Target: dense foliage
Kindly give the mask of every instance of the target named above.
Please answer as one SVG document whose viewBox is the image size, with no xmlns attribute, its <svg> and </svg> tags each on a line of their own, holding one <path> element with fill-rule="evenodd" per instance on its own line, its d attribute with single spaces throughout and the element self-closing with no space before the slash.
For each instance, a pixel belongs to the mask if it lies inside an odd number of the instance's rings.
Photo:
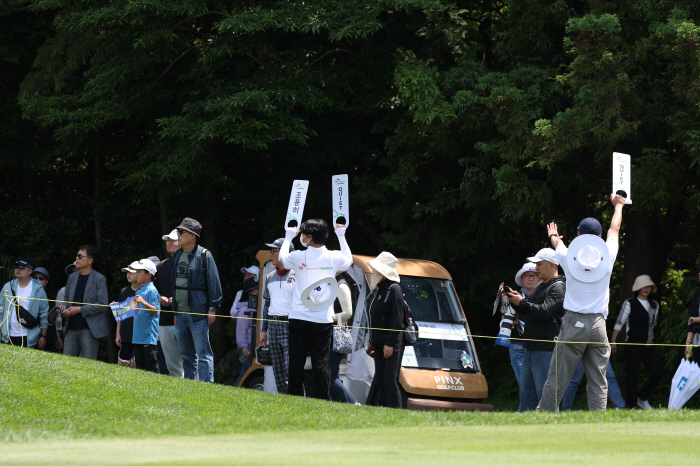
<svg viewBox="0 0 700 466">
<path fill-rule="evenodd" d="M 690 273 L 679 295 L 684 272 L 697 263 L 700 153 L 700 58 L 700 7 L 691 0 L 495 0 L 445 2 L 436 0 L 310 1 L 11 0 L 0 6 L 0 60 L 2 164 L 6 175 L 1 191 L 4 230 L 0 258 L 7 264 L 19 252 L 32 253 L 50 270 L 57 285 L 78 244 L 94 241 L 104 252 L 98 268 L 108 275 L 114 295 L 124 283 L 118 268 L 134 259 L 162 251 L 159 237 L 188 215 L 204 224 L 203 243 L 213 251 L 223 273 L 225 301 L 229 306 L 242 277 L 236 271 L 250 263 L 263 242 L 279 237 L 290 183 L 294 178 L 312 181 L 305 217 L 330 217 L 330 176 L 347 172 L 351 178 L 353 226 L 347 236 L 354 253 L 372 255 L 388 249 L 398 256 L 436 260 L 451 272 L 474 334 L 492 335 L 497 329 L 489 310 L 496 285 L 511 278 L 527 256 L 548 244 L 543 223 L 555 220 L 570 240 L 581 217 L 593 216 L 609 222 L 612 151 L 633 155 L 632 206 L 625 207 L 622 246 L 613 281 L 611 320 L 639 274 L 648 273 L 660 286 L 659 297 L 664 303 L 659 341 L 681 343 L 689 293 L 698 283 Z M 485 339 L 478 349 L 493 394 L 507 398 L 516 388 L 505 354 Z M 218 362 L 233 347 L 222 325 L 213 329 Z M 681 354 L 676 348 L 664 355 L 670 371 Z M 220 369 L 216 380 L 230 380 L 229 369 Z"/>
</svg>

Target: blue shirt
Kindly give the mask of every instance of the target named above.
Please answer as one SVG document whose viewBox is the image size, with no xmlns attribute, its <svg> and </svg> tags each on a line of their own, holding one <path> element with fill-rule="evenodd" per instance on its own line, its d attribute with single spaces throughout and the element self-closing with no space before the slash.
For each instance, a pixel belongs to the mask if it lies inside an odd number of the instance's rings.
<svg viewBox="0 0 700 466">
<path fill-rule="evenodd" d="M 143 305 L 139 303 L 139 307 L 142 311 L 134 317 L 132 343 L 135 344 L 156 345 L 157 343 L 159 328 L 159 312 L 155 315 L 153 315 L 145 309 Z M 143 286 L 136 292 L 136 296 L 142 296 L 146 302 L 160 310 L 159 298 L 159 294 L 152 282 Z"/>
</svg>

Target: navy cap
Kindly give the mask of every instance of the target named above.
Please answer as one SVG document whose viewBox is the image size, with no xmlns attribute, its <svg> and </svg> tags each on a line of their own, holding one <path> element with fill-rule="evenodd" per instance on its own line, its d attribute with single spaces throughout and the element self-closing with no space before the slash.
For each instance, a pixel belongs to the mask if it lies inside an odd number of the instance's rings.
<svg viewBox="0 0 700 466">
<path fill-rule="evenodd" d="M 586 234 L 590 234 L 598 236 L 602 236 L 602 229 L 601 225 L 599 221 L 593 218 L 586 218 L 581 221 L 577 229 L 580 234 L 582 235 Z"/>
<path fill-rule="evenodd" d="M 265 243 L 267 247 L 280 249 L 281 248 L 284 241 L 284 238 L 278 238 L 272 243 Z M 291 252 L 294 251 L 294 247 L 292 243 L 290 241 L 290 247 L 289 251 Z"/>
<path fill-rule="evenodd" d="M 35 268 L 35 264 L 33 259 L 29 256 L 19 256 L 14 263 L 15 268 L 16 267 L 23 267 L 31 269 L 33 271 Z"/>
</svg>

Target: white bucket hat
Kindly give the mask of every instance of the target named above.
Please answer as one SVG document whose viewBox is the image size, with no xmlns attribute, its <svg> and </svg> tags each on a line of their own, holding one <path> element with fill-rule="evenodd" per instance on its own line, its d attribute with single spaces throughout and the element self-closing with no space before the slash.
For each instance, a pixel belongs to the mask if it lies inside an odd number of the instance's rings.
<svg viewBox="0 0 700 466">
<path fill-rule="evenodd" d="M 597 281 L 604 277 L 608 271 L 609 267 L 609 253 L 606 245 L 602 238 L 594 235 L 587 234 L 576 237 L 571 243 L 568 250 L 567 259 L 567 263 L 569 271 L 574 279 L 586 283 L 592 283 Z"/>
<path fill-rule="evenodd" d="M 391 253 L 384 251 L 374 259 L 367 261 L 367 264 L 373 269 L 391 281 L 400 282 L 400 277 L 396 270 L 396 266 L 399 260 Z"/>
<path fill-rule="evenodd" d="M 301 292 L 301 301 L 310 311 L 326 311 L 334 302 L 338 293 L 338 285 L 336 279 L 333 277 L 324 277 L 308 286 L 308 287 Z"/>
<path fill-rule="evenodd" d="M 647 286 L 651 286 L 652 288 L 651 292 L 656 294 L 657 290 L 657 286 L 654 284 L 649 275 L 639 275 L 635 280 L 633 286 L 632 291 L 635 292 Z"/>
<path fill-rule="evenodd" d="M 527 272 L 537 272 L 536 270 L 536 266 L 533 262 L 529 262 L 525 264 L 524 264 L 520 270 L 516 273 L 515 280 L 516 284 L 521 287 L 523 286 L 522 275 Z"/>
</svg>

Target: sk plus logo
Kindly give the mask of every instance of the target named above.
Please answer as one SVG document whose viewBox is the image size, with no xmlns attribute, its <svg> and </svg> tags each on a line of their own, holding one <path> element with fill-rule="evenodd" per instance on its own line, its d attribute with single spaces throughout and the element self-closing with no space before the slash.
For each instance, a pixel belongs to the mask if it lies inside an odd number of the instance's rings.
<svg viewBox="0 0 700 466">
<path fill-rule="evenodd" d="M 303 263 L 302 264 L 299 268 L 301 270 L 303 270 L 306 266 L 307 268 L 307 265 Z"/>
<path fill-rule="evenodd" d="M 688 379 L 686 378 L 688 377 L 682 377 L 677 386 L 678 391 L 682 391 Z"/>
<path fill-rule="evenodd" d="M 296 183 L 298 184 L 294 187 L 298 189 L 302 189 L 304 188 L 303 185 L 300 184 L 300 183 Z"/>
<path fill-rule="evenodd" d="M 615 158 L 619 161 L 623 160 L 623 157 L 619 155 Z"/>
</svg>

